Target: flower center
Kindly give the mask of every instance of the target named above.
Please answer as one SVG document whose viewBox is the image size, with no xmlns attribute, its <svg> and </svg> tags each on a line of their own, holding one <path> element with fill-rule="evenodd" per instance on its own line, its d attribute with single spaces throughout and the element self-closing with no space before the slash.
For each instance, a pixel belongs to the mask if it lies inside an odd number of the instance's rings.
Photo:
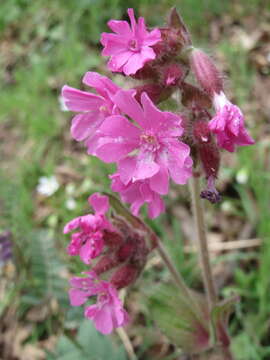
<svg viewBox="0 0 270 360">
<path fill-rule="evenodd" d="M 99 107 L 99 111 L 103 113 L 108 113 L 108 108 L 104 105 L 103 105 Z"/>
<path fill-rule="evenodd" d="M 134 52 L 140 51 L 139 50 L 139 45 L 137 40 L 135 39 L 133 39 L 129 41 L 128 45 L 128 49 Z"/>
<path fill-rule="evenodd" d="M 160 145 L 156 136 L 150 133 L 145 133 L 140 136 L 141 144 L 146 150 L 152 151 L 157 151 L 155 150 L 159 149 Z"/>
</svg>

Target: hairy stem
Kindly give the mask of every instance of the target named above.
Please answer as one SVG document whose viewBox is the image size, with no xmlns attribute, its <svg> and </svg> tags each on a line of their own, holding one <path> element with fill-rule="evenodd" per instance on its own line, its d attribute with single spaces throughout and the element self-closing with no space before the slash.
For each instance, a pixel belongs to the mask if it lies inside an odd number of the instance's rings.
<svg viewBox="0 0 270 360">
<path fill-rule="evenodd" d="M 170 258 L 165 248 L 159 238 L 157 238 L 157 250 L 164 263 L 165 263 L 173 278 L 176 284 L 183 294 L 184 295 L 188 297 L 191 297 L 189 290 L 184 281 L 184 280 L 175 267 Z"/>
<path fill-rule="evenodd" d="M 217 300 L 216 290 L 214 284 L 212 272 L 210 264 L 209 253 L 206 235 L 205 228 L 204 212 L 201 201 L 200 196 L 200 187 L 199 178 L 194 176 L 191 180 L 191 184 L 190 186 L 192 198 L 193 211 L 195 223 L 197 234 L 198 250 L 200 258 L 201 265 L 204 285 L 206 293 L 208 304 L 210 313 L 212 309 Z"/>
</svg>

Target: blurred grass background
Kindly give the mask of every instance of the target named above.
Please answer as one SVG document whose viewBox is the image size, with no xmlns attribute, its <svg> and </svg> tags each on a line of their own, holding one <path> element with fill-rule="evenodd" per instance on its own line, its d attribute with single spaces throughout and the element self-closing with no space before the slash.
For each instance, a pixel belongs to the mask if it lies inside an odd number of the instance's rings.
<svg viewBox="0 0 270 360">
<path fill-rule="evenodd" d="M 228 94 L 245 112 L 247 125 L 257 142 L 255 146 L 241 149 L 235 154 L 223 154 L 223 162 L 218 185 L 224 196 L 221 205 L 208 207 L 209 240 L 221 243 L 238 239 L 245 240 L 258 239 L 259 246 L 216 252 L 213 256 L 216 276 L 226 298 L 233 291 L 240 295 L 242 300 L 231 320 L 232 346 L 236 360 L 253 360 L 270 359 L 270 279 L 269 275 L 270 257 L 270 132 L 269 127 L 270 105 L 270 6 L 268 0 L 177 0 L 146 1 L 102 0 L 10 0 L 0 2 L 0 155 L 1 159 L 0 180 L 0 231 L 9 230 L 12 234 L 14 257 L 12 262 L 1 267 L 0 314 L 3 322 L 0 346 L 4 359 L 105 359 L 108 354 L 120 360 L 126 356 L 118 339 L 109 340 L 99 336 L 91 326 L 82 321 L 82 310 L 69 308 L 67 294 L 67 280 L 69 272 L 79 272 L 79 263 L 68 258 L 65 252 L 66 240 L 62 234 L 63 224 L 72 218 L 87 211 L 86 197 L 92 192 L 108 189 L 108 176 L 114 168 L 86 155 L 83 147 L 72 140 L 69 134 L 70 114 L 61 111 L 58 97 L 62 86 L 66 83 L 79 88 L 82 75 L 89 70 L 107 73 L 105 62 L 100 56 L 99 33 L 107 31 L 106 22 L 110 19 L 126 18 L 126 7 L 133 7 L 137 13 L 145 17 L 149 25 L 158 26 L 164 24 L 164 15 L 171 6 L 177 6 L 193 35 L 195 45 L 206 49 L 212 54 L 228 78 L 227 85 Z M 194 254 L 184 255 L 184 248 L 189 240 L 191 228 L 187 189 L 174 187 L 167 201 L 167 213 L 150 224 L 163 238 L 180 270 L 190 284 L 200 287 L 199 273 Z M 153 321 L 140 296 L 141 290 L 148 282 L 167 278 L 166 270 L 158 263 L 153 262 L 129 294 L 128 305 L 134 321 L 128 331 L 139 359 L 182 359 L 177 350 L 171 348 L 153 328 Z M 48 198 L 36 192 L 42 176 L 48 177 L 55 176 L 60 188 Z M 18 342 L 11 345 L 15 335 Z"/>
</svg>

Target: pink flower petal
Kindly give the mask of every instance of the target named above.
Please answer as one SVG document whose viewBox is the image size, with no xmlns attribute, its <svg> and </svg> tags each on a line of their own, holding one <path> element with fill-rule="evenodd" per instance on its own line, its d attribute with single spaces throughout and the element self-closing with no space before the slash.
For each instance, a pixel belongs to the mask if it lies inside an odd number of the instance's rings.
<svg viewBox="0 0 270 360">
<path fill-rule="evenodd" d="M 162 136 L 181 136 L 183 133 L 183 129 L 181 126 L 182 119 L 177 115 L 170 112 L 164 112 L 159 110 L 153 103 L 145 92 L 141 95 L 141 102 L 144 110 L 144 114 L 143 125 L 144 129 L 152 129 L 156 132 L 162 132 Z"/>
<path fill-rule="evenodd" d="M 168 193 L 169 187 L 169 177 L 168 170 L 163 166 L 164 167 L 160 167 L 160 169 L 158 173 L 157 173 L 149 179 L 149 183 L 151 190 L 152 190 L 158 193 L 158 194 L 165 195 Z"/>
<path fill-rule="evenodd" d="M 123 113 L 127 115 L 132 119 L 136 121 L 139 125 L 143 125 L 143 120 L 144 114 L 142 109 L 139 103 L 135 100 L 134 95 L 135 95 L 134 90 L 130 90 L 126 91 L 122 90 L 118 92 L 117 93 L 113 99 L 116 105 L 120 108 Z"/>
<path fill-rule="evenodd" d="M 76 217 L 78 218 L 75 218 L 66 224 L 63 230 L 63 233 L 66 234 L 75 229 L 79 227 L 81 223 L 81 217 Z"/>
<path fill-rule="evenodd" d="M 136 167 L 133 174 L 133 181 L 140 180 L 141 180 L 152 177 L 154 175 L 159 171 L 160 167 L 155 161 L 154 159 L 154 155 L 152 152 L 148 151 L 141 151 L 139 155 L 136 159 Z"/>
<path fill-rule="evenodd" d="M 151 60 L 155 59 L 156 56 L 154 50 L 150 48 L 144 48 L 142 52 L 138 53 L 133 53 L 133 54 L 128 60 L 123 67 L 123 71 L 125 75 L 132 75 L 136 73 L 137 71 L 143 67 L 145 63 Z"/>
<path fill-rule="evenodd" d="M 86 72 L 86 73 L 83 78 L 82 82 L 87 85 L 94 88 L 98 93 L 106 99 L 109 100 L 109 98 L 107 97 L 113 96 L 120 88 L 115 84 L 108 78 L 104 76 L 102 76 L 98 73 L 94 72 Z"/>
<path fill-rule="evenodd" d="M 78 141 L 82 141 L 94 135 L 104 120 L 104 114 L 98 111 L 92 111 L 94 112 L 90 112 L 76 115 L 72 120 L 71 130 L 71 134 L 74 139 Z"/>
<path fill-rule="evenodd" d="M 67 85 L 64 85 L 62 89 L 62 93 L 61 94 L 64 99 L 65 104 L 70 111 L 89 111 L 97 109 L 99 109 L 99 107 L 103 105 L 104 101 L 100 96 L 83 91 L 73 88 Z"/>
<path fill-rule="evenodd" d="M 128 8 L 127 12 L 130 19 L 131 25 L 131 26 L 133 33 L 135 33 L 137 25 L 136 22 L 134 14 L 134 10 L 132 8 Z"/>
<path fill-rule="evenodd" d="M 114 115 L 109 117 L 105 120 L 100 128 L 101 133 L 105 136 L 109 136 L 120 140 L 119 137 L 124 137 L 123 141 L 128 140 L 126 141 L 130 141 L 134 139 L 134 141 L 138 144 L 140 133 L 141 132 L 139 128 L 135 126 L 129 121 L 124 117 L 119 115 Z"/>
<path fill-rule="evenodd" d="M 135 148 L 136 144 L 116 142 L 115 143 L 113 139 L 111 142 L 109 141 L 105 144 L 98 147 L 96 151 L 96 156 L 106 163 L 116 162 L 121 160 L 121 159 L 127 155 Z"/>
<path fill-rule="evenodd" d="M 88 296 L 85 292 L 78 289 L 72 288 L 69 291 L 69 296 L 71 305 L 74 306 L 80 306 L 86 302 Z"/>
<path fill-rule="evenodd" d="M 186 162 L 186 159 L 190 158 L 189 157 L 190 150 L 189 146 L 183 143 L 180 142 L 176 145 L 178 146 L 174 145 L 170 147 L 168 155 L 168 168 L 171 176 L 174 181 L 178 184 L 186 184 L 187 180 L 192 176 L 192 167 L 191 169 L 192 162 L 191 157 L 187 164 Z M 186 164 L 191 165 L 188 168 Z"/>
<path fill-rule="evenodd" d="M 96 151 L 96 155 L 106 162 L 111 162 L 118 161 L 129 153 L 138 146 L 139 142 L 139 138 L 140 130 L 130 123 L 128 120 L 121 116 L 111 116 L 105 120 L 100 129 L 105 141 L 101 141 Z"/>
<path fill-rule="evenodd" d="M 109 334 L 113 331 L 114 327 L 111 310 L 109 306 L 104 306 L 103 309 L 97 312 L 93 319 L 96 329 L 105 335 Z"/>
<path fill-rule="evenodd" d="M 136 161 L 135 157 L 127 157 L 123 159 L 121 159 L 118 163 L 118 169 L 121 180 L 124 184 L 126 184 L 131 181 L 132 178 L 136 167 Z"/>
<path fill-rule="evenodd" d="M 112 55 L 110 60 L 108 61 L 107 65 L 109 70 L 110 70 L 113 72 L 122 71 L 122 69 L 124 65 L 128 60 L 130 57 L 130 53 L 129 51 L 125 51 L 116 55 Z"/>
<path fill-rule="evenodd" d="M 102 51 L 102 55 L 104 56 L 108 56 L 117 55 L 127 51 L 128 49 L 127 44 L 128 40 L 127 38 L 120 35 L 112 34 L 102 33 L 101 38 L 101 43 L 105 46 L 103 50 Z"/>
<path fill-rule="evenodd" d="M 150 46 L 153 45 L 157 44 L 160 40 L 161 42 L 161 33 L 159 29 L 155 29 L 151 31 L 144 40 L 144 45 Z"/>
<path fill-rule="evenodd" d="M 108 26 L 112 29 L 110 30 L 114 31 L 114 32 L 124 36 L 130 32 L 130 27 L 127 21 L 110 20 L 108 23 Z"/>
<path fill-rule="evenodd" d="M 102 195 L 98 193 L 93 193 L 88 199 L 88 201 L 93 208 L 96 214 L 100 214 L 104 215 L 108 210 L 110 205 L 109 206 L 109 201 L 108 196 Z"/>
<path fill-rule="evenodd" d="M 80 252 L 80 256 L 83 262 L 87 264 L 89 264 L 92 258 L 93 259 L 94 259 L 100 255 L 103 250 L 104 246 L 103 234 L 99 231 L 98 231 L 88 238 L 90 239 L 86 241 L 85 245 L 81 247 Z"/>
<path fill-rule="evenodd" d="M 165 211 L 165 205 L 163 200 L 157 195 L 156 194 L 152 202 L 149 203 L 148 208 L 149 208 L 148 212 L 148 216 L 152 219 L 153 219 L 159 216 L 161 213 Z"/>
<path fill-rule="evenodd" d="M 136 28 L 136 36 L 143 41 L 143 44 L 146 45 L 145 42 L 148 36 L 148 33 L 146 28 L 145 21 L 143 17 L 139 17 L 138 22 L 138 26 Z"/>
</svg>

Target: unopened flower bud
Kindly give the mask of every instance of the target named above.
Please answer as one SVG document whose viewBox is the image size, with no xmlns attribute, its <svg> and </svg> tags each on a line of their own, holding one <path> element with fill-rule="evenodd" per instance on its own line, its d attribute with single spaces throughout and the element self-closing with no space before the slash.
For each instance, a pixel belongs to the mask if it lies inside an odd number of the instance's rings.
<svg viewBox="0 0 270 360">
<path fill-rule="evenodd" d="M 117 253 L 117 257 L 119 260 L 120 261 L 124 261 L 131 257 L 136 249 L 136 245 L 134 240 L 132 239 L 129 240 L 131 241 L 128 241 L 121 247 Z"/>
<path fill-rule="evenodd" d="M 220 155 L 219 150 L 213 139 L 212 140 L 211 132 L 208 127 L 208 122 L 201 120 L 203 121 L 196 121 L 194 125 L 193 133 L 194 139 L 197 149 L 203 168 L 205 172 L 206 178 L 208 178 L 211 176 L 215 178 L 217 177 L 220 163 Z"/>
<path fill-rule="evenodd" d="M 157 55 L 157 60 L 171 59 L 172 56 L 176 56 L 180 52 L 184 45 L 184 42 L 180 35 L 180 30 L 173 28 L 162 28 L 158 29 L 160 30 L 162 36 L 162 40 L 158 43 L 153 46 L 154 51 Z"/>
<path fill-rule="evenodd" d="M 120 289 L 128 286 L 134 282 L 137 278 L 139 274 L 139 269 L 135 266 L 131 264 L 126 264 L 118 269 L 112 276 L 110 280 L 111 284 L 117 289 Z"/>
<path fill-rule="evenodd" d="M 108 271 L 118 265 L 118 260 L 113 254 L 112 256 L 108 255 L 103 255 L 105 256 L 101 257 L 92 269 L 97 275 L 99 275 Z"/>
<path fill-rule="evenodd" d="M 161 70 L 162 72 L 162 82 L 164 85 L 165 86 L 174 86 L 179 85 L 185 74 L 184 73 L 181 66 L 179 64 L 173 63 L 166 66 Z"/>
<path fill-rule="evenodd" d="M 182 39 L 183 45 L 190 45 L 191 43 L 191 39 L 190 34 L 181 16 L 178 12 L 175 7 L 171 9 L 171 10 L 168 17 L 168 26 L 171 28 L 177 29 Z"/>
<path fill-rule="evenodd" d="M 149 97 L 154 103 L 158 103 L 161 99 L 164 92 L 168 93 L 168 92 L 163 86 L 156 84 L 147 84 L 139 86 L 138 86 L 134 88 L 136 91 L 135 99 L 139 102 L 141 101 L 141 96 L 143 92 L 146 92 Z M 166 98 L 170 96 L 170 92 L 166 97 Z"/>
<path fill-rule="evenodd" d="M 179 88 L 181 92 L 181 100 L 183 105 L 188 108 L 193 109 L 194 107 L 207 108 L 211 108 L 212 104 L 212 100 L 207 93 L 206 93 L 197 87 L 188 83 L 184 82 L 183 82 Z"/>
<path fill-rule="evenodd" d="M 216 66 L 212 60 L 207 54 L 202 51 L 198 49 L 193 49 L 190 53 L 190 59 L 191 67 L 194 73 L 197 80 L 202 87 L 207 93 L 211 95 L 214 93 L 220 93 L 223 88 L 222 77 Z"/>
<path fill-rule="evenodd" d="M 124 242 L 124 239 L 121 233 L 120 235 L 120 232 L 117 232 L 107 231 L 105 229 L 103 237 L 105 242 L 107 246 L 111 248 L 118 247 Z"/>
</svg>

